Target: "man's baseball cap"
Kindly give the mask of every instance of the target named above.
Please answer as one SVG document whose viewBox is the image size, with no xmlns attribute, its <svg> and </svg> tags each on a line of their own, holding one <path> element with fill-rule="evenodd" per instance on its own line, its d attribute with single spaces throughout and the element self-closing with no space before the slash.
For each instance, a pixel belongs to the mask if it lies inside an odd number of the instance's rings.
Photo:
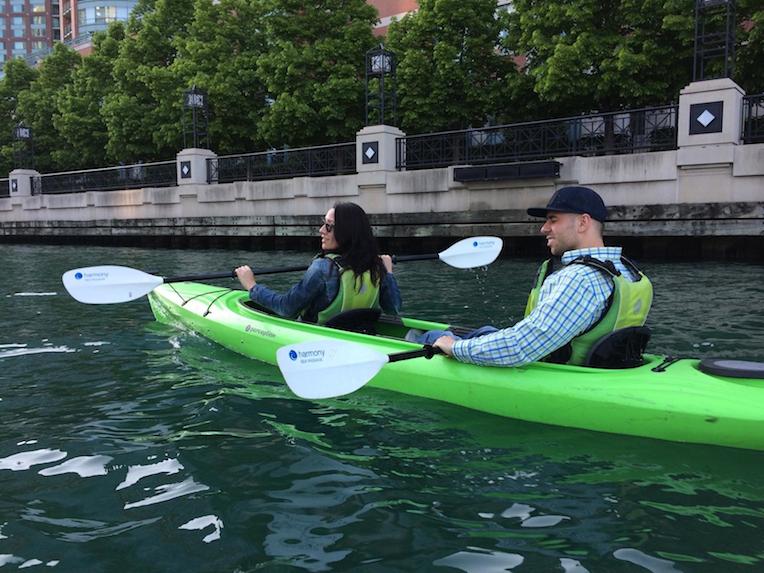
<svg viewBox="0 0 764 573">
<path fill-rule="evenodd" d="M 545 208 L 531 208 L 527 209 L 528 215 L 535 217 L 546 217 L 549 212 L 554 212 L 588 214 L 594 219 L 601 222 L 605 221 L 607 215 L 607 211 L 603 199 L 593 190 L 587 187 L 579 186 L 569 186 L 558 189 L 554 194 Z"/>
</svg>

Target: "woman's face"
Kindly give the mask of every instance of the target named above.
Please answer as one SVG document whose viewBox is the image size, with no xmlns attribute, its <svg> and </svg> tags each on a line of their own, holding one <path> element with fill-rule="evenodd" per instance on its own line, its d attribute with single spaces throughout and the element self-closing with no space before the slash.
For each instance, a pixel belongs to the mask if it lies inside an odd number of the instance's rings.
<svg viewBox="0 0 764 573">
<path fill-rule="evenodd" d="M 334 208 L 330 208 L 327 212 L 324 218 L 324 222 L 320 228 L 319 233 L 321 237 L 321 248 L 325 251 L 330 251 L 337 250 L 340 244 L 336 241 L 334 233 L 335 217 L 334 219 L 335 212 Z"/>
</svg>

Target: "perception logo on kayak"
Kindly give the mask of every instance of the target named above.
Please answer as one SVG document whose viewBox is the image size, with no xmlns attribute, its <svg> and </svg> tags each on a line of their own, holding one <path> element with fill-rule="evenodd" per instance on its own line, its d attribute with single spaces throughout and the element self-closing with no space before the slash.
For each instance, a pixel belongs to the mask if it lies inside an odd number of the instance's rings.
<svg viewBox="0 0 764 573">
<path fill-rule="evenodd" d="M 487 240 L 485 241 L 473 241 L 473 247 L 478 248 L 488 248 L 493 249 L 497 243 L 493 240 Z"/>
<path fill-rule="evenodd" d="M 79 280 L 83 278 L 83 274 L 79 272 L 78 271 L 75 275 L 75 279 Z"/>
</svg>

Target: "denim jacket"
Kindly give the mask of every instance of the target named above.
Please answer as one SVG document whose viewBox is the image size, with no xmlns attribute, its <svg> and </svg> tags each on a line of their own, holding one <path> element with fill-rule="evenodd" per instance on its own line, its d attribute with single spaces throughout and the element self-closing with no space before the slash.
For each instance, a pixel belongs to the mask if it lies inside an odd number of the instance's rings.
<svg viewBox="0 0 764 573">
<path fill-rule="evenodd" d="M 305 321 L 316 322 L 319 312 L 328 307 L 338 293 L 340 283 L 338 267 L 329 258 L 315 258 L 299 282 L 291 287 L 285 294 L 280 294 L 258 283 L 249 292 L 250 298 L 255 302 L 270 309 L 280 316 L 294 318 L 302 313 Z M 380 305 L 384 313 L 398 315 L 403 304 L 397 282 L 392 273 L 387 273 L 382 280 L 380 287 Z"/>
</svg>

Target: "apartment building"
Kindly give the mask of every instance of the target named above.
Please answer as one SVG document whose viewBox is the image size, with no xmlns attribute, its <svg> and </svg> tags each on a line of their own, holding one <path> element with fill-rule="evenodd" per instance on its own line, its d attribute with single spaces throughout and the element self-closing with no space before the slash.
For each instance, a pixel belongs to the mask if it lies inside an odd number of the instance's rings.
<svg viewBox="0 0 764 573">
<path fill-rule="evenodd" d="M 60 39 L 82 54 L 87 56 L 92 50 L 91 38 L 94 32 L 105 30 L 112 21 L 127 21 L 131 10 L 137 4 L 137 0 L 59 0 L 61 17 L 61 30 Z"/>
<path fill-rule="evenodd" d="M 401 18 L 407 14 L 416 11 L 419 5 L 417 0 L 367 0 L 367 3 L 375 7 L 379 14 L 379 20 L 374 29 L 374 36 L 383 36 L 386 32 L 388 27 L 393 20 Z M 497 10 L 509 10 L 511 5 L 511 0 L 497 0 Z"/>
<path fill-rule="evenodd" d="M 0 69 L 8 59 L 19 57 L 28 58 L 38 54 L 46 54 L 54 40 L 58 40 L 60 36 L 60 24 L 58 0 L 0 0 Z"/>
</svg>

